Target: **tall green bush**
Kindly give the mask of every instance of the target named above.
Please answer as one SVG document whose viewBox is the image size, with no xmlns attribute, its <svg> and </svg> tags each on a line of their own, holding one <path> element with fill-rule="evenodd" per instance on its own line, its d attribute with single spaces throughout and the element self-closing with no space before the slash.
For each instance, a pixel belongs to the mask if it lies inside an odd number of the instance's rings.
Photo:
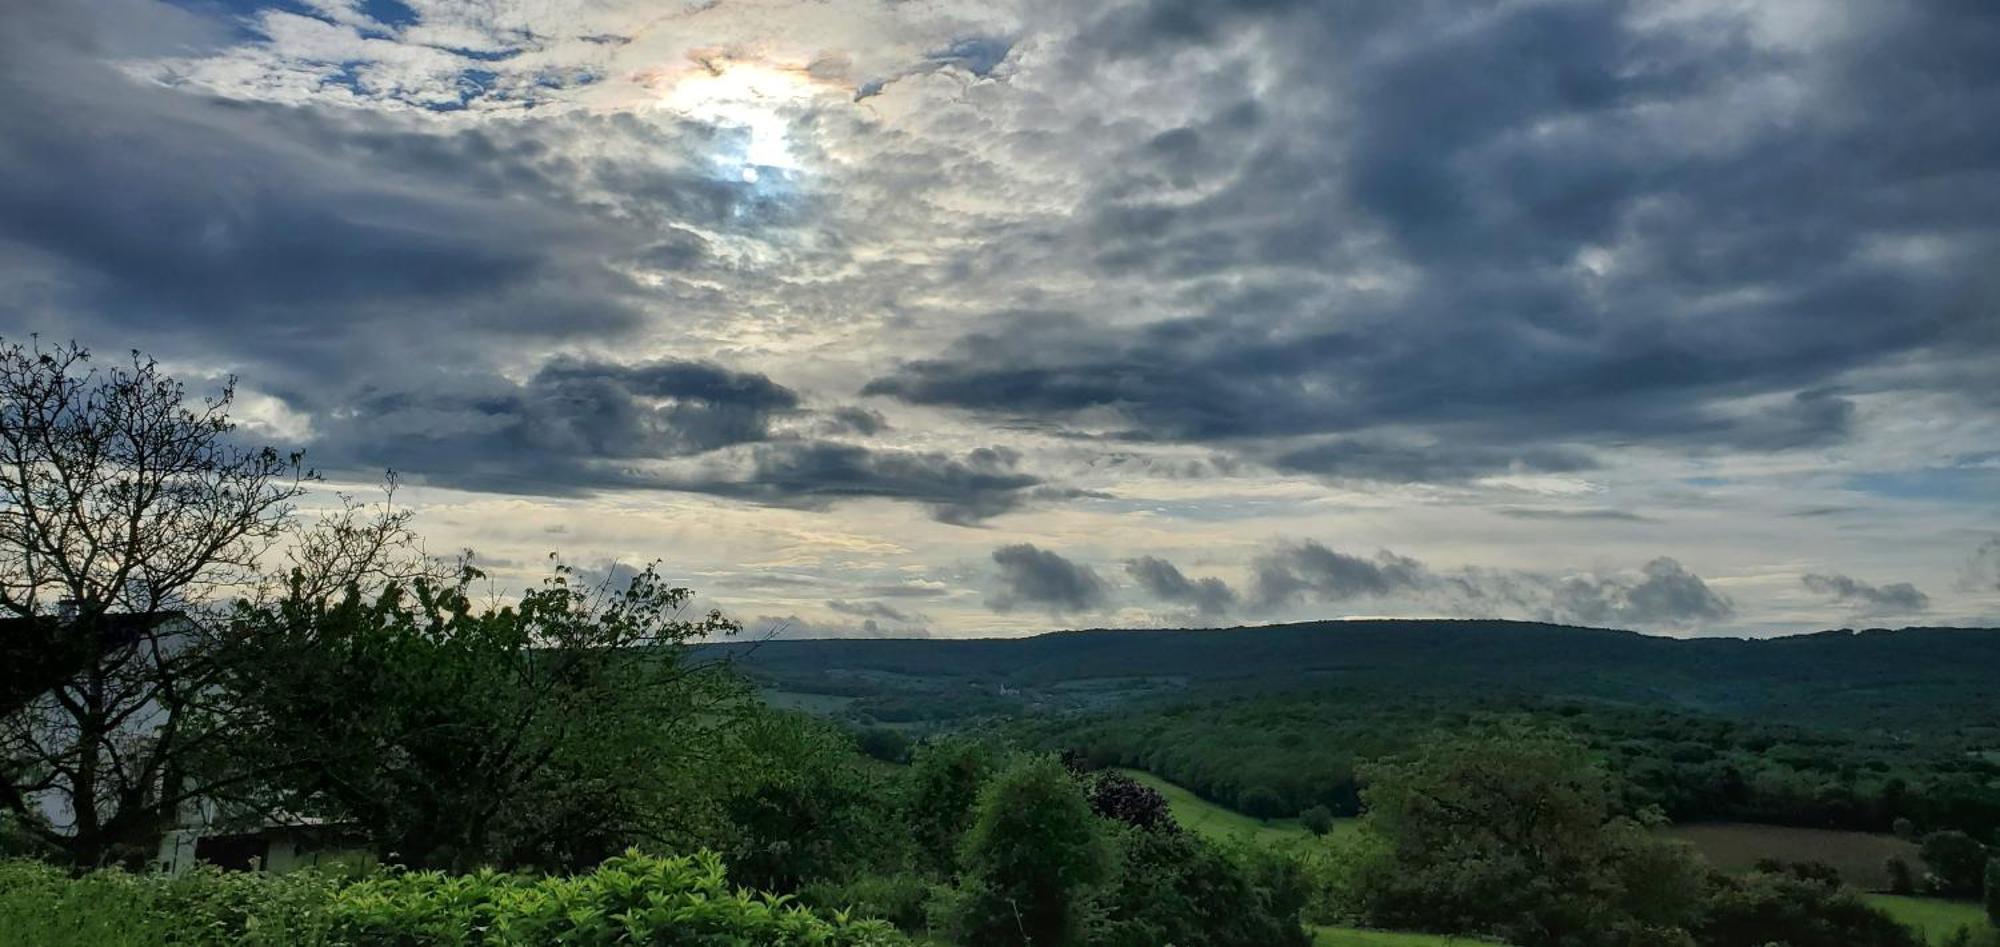
<svg viewBox="0 0 2000 947">
<path fill-rule="evenodd" d="M 957 909 L 957 935 L 966 947 L 1056 947 L 1081 943 L 1094 889 L 1109 873 L 1109 853 L 1102 831 L 1078 781 L 1052 756 L 1025 757 L 993 779 L 981 794 L 975 822 L 966 837 L 962 857 L 965 881 Z"/>
</svg>

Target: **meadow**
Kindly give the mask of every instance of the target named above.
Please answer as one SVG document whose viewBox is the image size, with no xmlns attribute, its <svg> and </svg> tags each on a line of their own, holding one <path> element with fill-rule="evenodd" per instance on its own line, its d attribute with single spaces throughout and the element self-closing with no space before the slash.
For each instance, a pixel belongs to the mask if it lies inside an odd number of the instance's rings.
<svg viewBox="0 0 2000 947">
<path fill-rule="evenodd" d="M 1975 903 L 1916 897 L 1878 894 L 1867 897 L 1869 903 L 1920 933 L 1929 945 L 1944 945 L 1962 928 L 1976 932 L 1985 930 L 1989 922 L 1981 906 Z"/>
<path fill-rule="evenodd" d="M 1201 798 L 1189 789 L 1145 771 L 1127 768 L 1116 770 L 1165 795 L 1176 821 L 1194 831 L 1219 841 L 1245 841 L 1278 850 L 1294 847 L 1310 840 L 1312 836 L 1296 818 L 1260 820 Z M 1354 819 L 1336 819 L 1330 836 L 1354 831 L 1359 822 Z"/>
</svg>

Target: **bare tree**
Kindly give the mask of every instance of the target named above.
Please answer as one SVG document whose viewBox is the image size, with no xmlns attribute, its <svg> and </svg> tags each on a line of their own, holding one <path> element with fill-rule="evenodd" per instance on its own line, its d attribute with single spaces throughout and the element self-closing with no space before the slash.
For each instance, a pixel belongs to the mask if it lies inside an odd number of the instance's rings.
<svg viewBox="0 0 2000 947">
<path fill-rule="evenodd" d="M 82 865 L 134 858 L 192 794 L 182 771 L 206 738 L 197 703 L 209 673 L 200 623 L 181 619 L 255 579 L 258 561 L 293 521 L 293 504 L 311 477 L 298 456 L 237 445 L 229 417 L 233 379 L 216 396 L 195 402 L 151 360 L 134 352 L 129 365 L 99 370 L 82 347 L 0 342 L 0 617 L 0 754 L 0 809 L 9 810 Z"/>
</svg>

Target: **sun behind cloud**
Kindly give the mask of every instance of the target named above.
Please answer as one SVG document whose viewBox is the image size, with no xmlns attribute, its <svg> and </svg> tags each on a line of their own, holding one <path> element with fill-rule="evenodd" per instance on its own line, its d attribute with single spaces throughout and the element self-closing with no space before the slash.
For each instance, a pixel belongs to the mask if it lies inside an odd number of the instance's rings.
<svg viewBox="0 0 2000 947">
<path fill-rule="evenodd" d="M 697 121 L 743 131 L 742 147 L 721 158 L 721 163 L 752 183 L 769 169 L 796 172 L 802 168 L 793 143 L 792 128 L 796 113 L 818 96 L 837 92 L 830 84 L 813 76 L 807 66 L 723 53 L 713 53 L 692 57 L 688 64 L 642 75 L 641 82 L 658 92 L 655 108 Z"/>
</svg>

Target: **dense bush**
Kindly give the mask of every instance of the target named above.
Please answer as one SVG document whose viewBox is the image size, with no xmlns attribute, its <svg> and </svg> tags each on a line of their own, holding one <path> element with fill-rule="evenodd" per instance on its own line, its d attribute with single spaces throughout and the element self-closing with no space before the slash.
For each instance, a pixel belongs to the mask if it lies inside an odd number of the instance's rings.
<svg viewBox="0 0 2000 947">
<path fill-rule="evenodd" d="M 1306 892 L 1298 879 L 1285 877 L 1277 864 L 1260 873 L 1250 853 L 1235 858 L 1191 833 L 1120 828 L 1116 833 L 1120 869 L 1100 897 L 1089 942 L 1092 947 L 1150 947 L 1169 943 L 1183 947 L 1303 947 L 1308 941 L 1298 918 Z"/>
<path fill-rule="evenodd" d="M 1918 947 L 1919 942 L 1910 930 L 1847 891 L 1822 881 L 1804 879 L 1789 873 L 1756 872 L 1736 879 L 1715 879 L 1716 886 L 1708 900 L 1697 936 L 1702 947 L 1762 947 L 1773 943 L 1796 947 Z"/>
<path fill-rule="evenodd" d="M 886 922 L 823 918 L 781 897 L 734 889 L 727 883 L 720 858 L 709 854 L 663 859 L 630 853 L 611 859 L 594 872 L 570 877 L 533 878 L 487 872 L 455 876 L 432 872 L 397 874 L 347 887 L 333 906 L 333 930 L 336 943 L 361 945 L 448 944 L 541 945 L 545 944 L 754 945 L 810 945 L 828 947 L 899 944 L 904 941 Z"/>
<path fill-rule="evenodd" d="M 202 870 L 177 878 L 103 871 L 75 879 L 46 867 L 20 862 L 0 863 L 0 943 L 10 947 L 134 947 L 250 945 L 301 945 L 307 947 L 425 947 L 436 945 L 535 947 L 544 944 L 781 947 L 887 947 L 907 942 L 886 923 L 818 915 L 783 898 L 730 887 L 719 858 L 711 854 L 665 859 L 630 853 L 611 859 L 592 872 L 567 877 L 514 875 L 485 871 L 462 875 L 427 872 L 393 873 L 343 886 L 311 871 L 279 875 Z"/>
<path fill-rule="evenodd" d="M 155 945 L 241 945 L 251 947 L 331 943 L 328 908 L 339 888 L 331 879 L 309 872 L 279 875 L 200 869 L 178 877 L 104 870 L 76 877 L 36 861 L 0 860 L 0 945 L 7 947 L 151 947 Z"/>
<path fill-rule="evenodd" d="M 919 861 L 927 868 L 945 876 L 957 871 L 957 854 L 965 832 L 971 827 L 982 786 L 998 766 L 998 753 L 982 742 L 961 738 L 951 738 L 929 742 L 915 751 L 911 767 L 907 774 L 902 816 L 912 835 Z"/>
<path fill-rule="evenodd" d="M 788 893 L 815 881 L 841 882 L 866 873 L 898 871 L 908 859 L 909 833 L 895 818 L 894 795 L 887 781 L 854 749 L 850 737 L 828 724 L 793 714 L 768 712 L 743 720 L 728 734 L 722 749 L 732 761 L 711 768 L 728 827 L 714 844 L 724 852 L 732 878 L 752 887 Z"/>
<path fill-rule="evenodd" d="M 1062 947 L 1082 943 L 1092 897 L 1111 867 L 1100 821 L 1092 812 L 1080 783 L 1052 756 L 1023 757 L 993 778 L 981 792 L 975 820 L 962 845 L 963 886 L 956 910 L 955 936 L 968 947 Z"/>
<path fill-rule="evenodd" d="M 1981 889 L 1988 857 L 1987 849 L 1971 836 L 1959 831 L 1944 831 L 1931 834 L 1923 838 L 1919 854 L 1929 870 L 1931 882 L 1937 893 L 1947 897 L 1969 898 L 1977 896 Z"/>
<path fill-rule="evenodd" d="M 1160 792 L 1121 773 L 1105 771 L 1091 774 L 1086 777 L 1091 809 L 1101 817 L 1145 830 L 1173 830 L 1178 828 L 1166 799 Z"/>
</svg>

